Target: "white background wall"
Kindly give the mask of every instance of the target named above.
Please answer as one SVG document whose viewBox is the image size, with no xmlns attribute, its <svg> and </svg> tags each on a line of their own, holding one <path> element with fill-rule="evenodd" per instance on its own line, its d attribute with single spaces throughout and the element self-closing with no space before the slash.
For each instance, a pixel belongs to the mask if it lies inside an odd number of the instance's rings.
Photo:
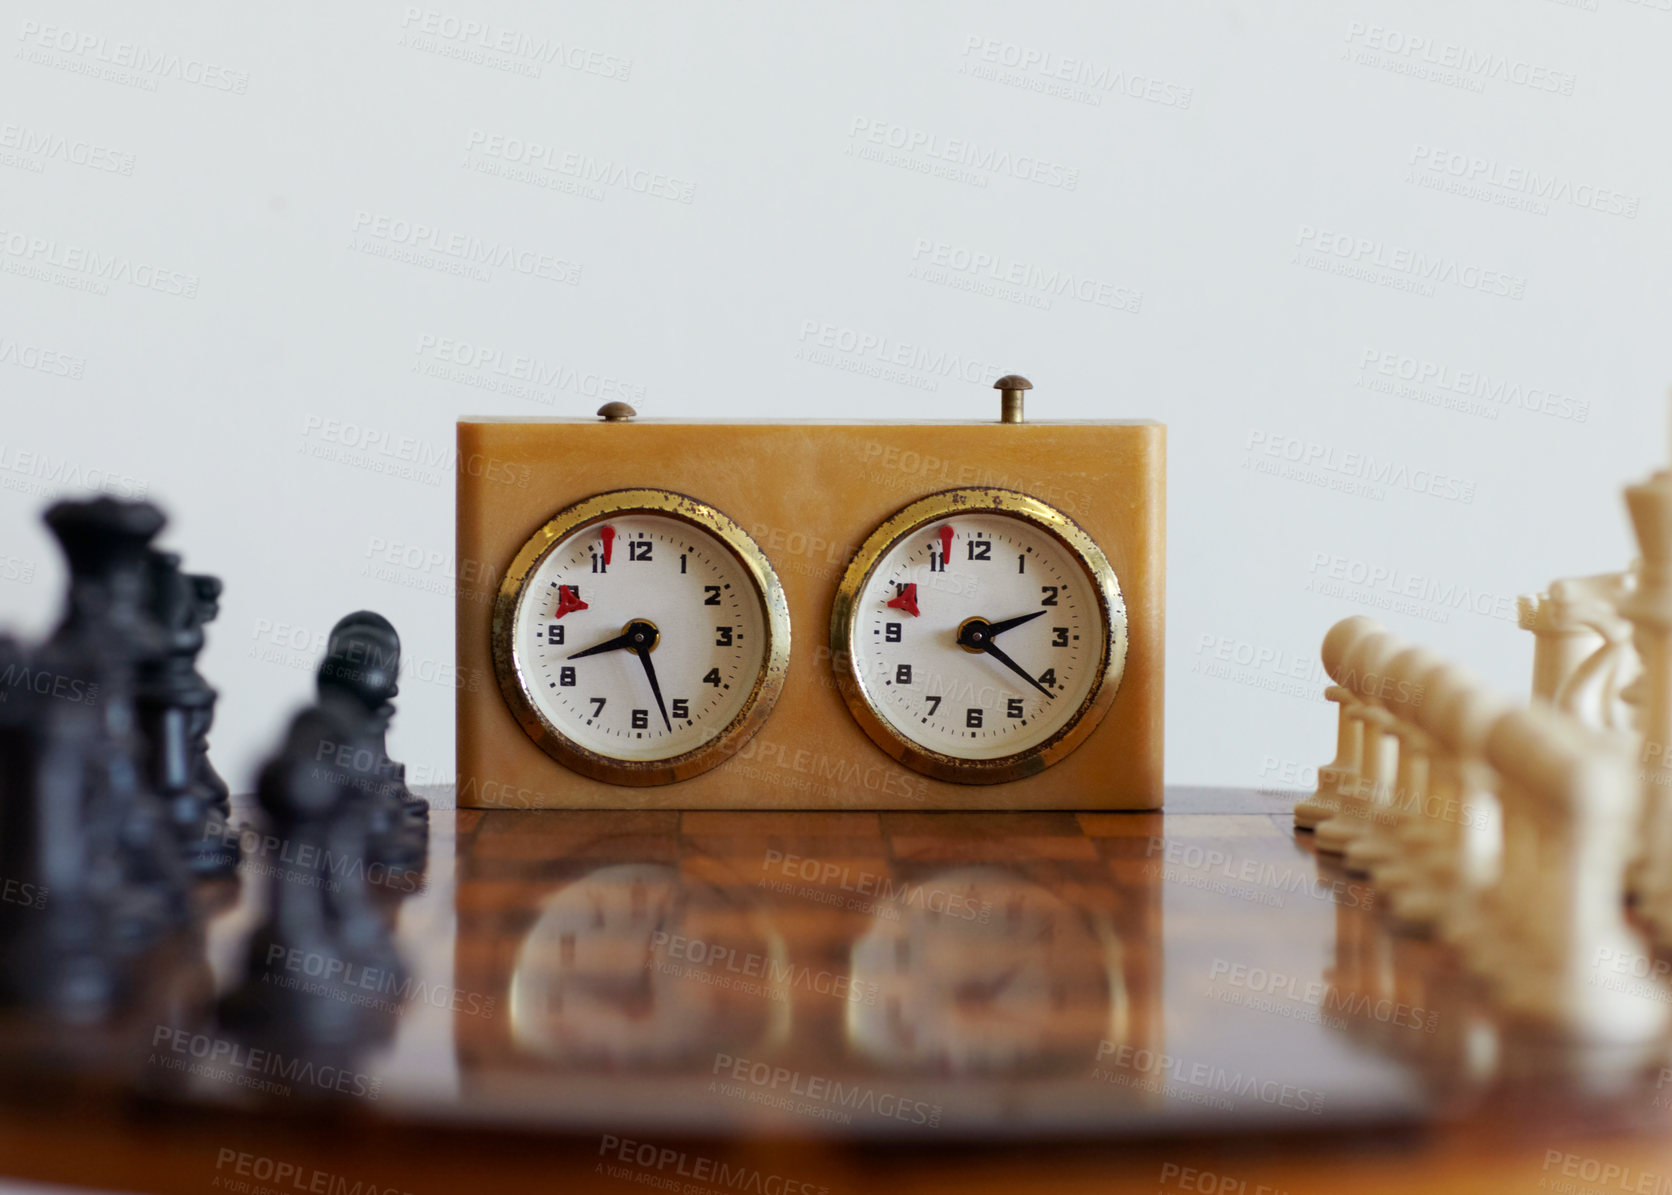
<svg viewBox="0 0 1672 1195">
<path fill-rule="evenodd" d="M 228 594 L 202 668 L 223 693 L 215 754 L 240 786 L 309 688 L 318 641 L 339 614 L 362 605 L 385 611 L 405 633 L 410 659 L 394 746 L 420 780 L 451 777 L 452 425 L 459 413 L 578 414 L 623 394 L 648 416 L 990 417 L 997 371 L 1028 373 L 1035 417 L 1157 417 L 1170 425 L 1168 765 L 1171 782 L 1293 785 L 1334 745 L 1315 652 L 1333 619 L 1392 603 L 1383 620 L 1524 692 L 1531 641 L 1513 625 L 1513 597 L 1560 575 L 1616 569 L 1632 554 L 1617 488 L 1665 460 L 1671 0 L 1278 3 L 549 5 L 513 0 L 298 0 L 280 5 L 7 0 L 0 43 L 0 612 L 31 634 L 50 625 L 62 572 L 37 517 L 46 494 L 87 477 L 162 502 L 189 565 L 224 575 Z M 448 249 L 466 239 L 514 249 L 513 265 L 462 268 Z M 521 357 L 546 375 L 519 395 L 492 389 Z M 1303 475 L 1284 475 L 1285 453 L 1313 460 Z"/>
</svg>

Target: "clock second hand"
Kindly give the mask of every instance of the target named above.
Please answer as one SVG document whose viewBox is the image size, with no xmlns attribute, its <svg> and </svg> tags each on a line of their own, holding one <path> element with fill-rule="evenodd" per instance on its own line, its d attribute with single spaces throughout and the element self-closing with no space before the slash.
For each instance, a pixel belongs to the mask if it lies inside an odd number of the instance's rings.
<svg viewBox="0 0 1672 1195">
<path fill-rule="evenodd" d="M 650 655 L 650 650 L 659 639 L 659 631 L 653 624 L 640 620 L 632 620 L 620 635 L 568 656 L 571 660 L 618 650 L 628 650 L 639 658 L 666 728 L 671 732 L 671 724 Z"/>
</svg>

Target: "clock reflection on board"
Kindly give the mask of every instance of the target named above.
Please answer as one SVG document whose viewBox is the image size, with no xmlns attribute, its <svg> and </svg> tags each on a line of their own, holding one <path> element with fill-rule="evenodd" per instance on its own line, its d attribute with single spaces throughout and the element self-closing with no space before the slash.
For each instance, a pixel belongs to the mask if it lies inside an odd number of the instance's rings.
<svg viewBox="0 0 1672 1195">
<path fill-rule="evenodd" d="M 1124 1041 L 1129 1032 L 1120 942 L 1105 918 L 1093 911 L 1075 907 L 1051 891 L 996 867 L 969 867 L 938 872 L 906 887 L 851 949 L 853 982 L 876 988 L 876 1000 L 848 1007 L 849 1046 L 867 1059 L 893 1067 L 947 1073 L 1082 1071 L 1102 1040 Z"/>
<path fill-rule="evenodd" d="M 775 977 L 785 974 L 783 940 L 759 907 L 667 864 L 635 863 L 604 866 L 550 894 L 518 951 L 510 986 L 510 1022 L 517 1047 L 529 1053 L 576 1067 L 681 1066 L 711 1062 L 716 1051 L 739 1052 L 781 1040 L 787 1034 L 791 1003 Z"/>
</svg>

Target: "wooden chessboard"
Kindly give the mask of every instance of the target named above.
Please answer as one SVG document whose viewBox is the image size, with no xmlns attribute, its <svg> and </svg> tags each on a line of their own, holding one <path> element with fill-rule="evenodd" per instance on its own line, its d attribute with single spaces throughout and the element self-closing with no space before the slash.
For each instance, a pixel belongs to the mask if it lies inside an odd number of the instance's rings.
<svg viewBox="0 0 1672 1195">
<path fill-rule="evenodd" d="M 0 1065 L 0 1172 L 40 1180 L 148 1191 L 688 1190 L 765 1192 L 914 1190 L 1377 1191 L 1656 1191 L 1672 1189 L 1672 1062 L 1664 1045 L 1629 1056 L 1567 1052 L 1500 1021 L 1439 948 L 1386 933 L 1371 889 L 1318 856 L 1290 829 L 1287 796 L 1173 788 L 1164 813 L 434 812 L 430 871 L 399 900 L 399 942 L 414 971 L 408 990 L 368 994 L 392 1004 L 390 1042 L 310 1069 L 215 1053 L 215 1032 L 192 1027 L 192 999 L 232 982 L 261 902 L 260 854 L 247 863 L 241 891 L 222 892 L 202 957 L 170 967 L 165 1000 L 117 1026 L 56 1036 L 10 1024 Z M 1639 982 L 1645 999 L 1672 999 L 1672 986 L 1652 976 Z"/>
</svg>

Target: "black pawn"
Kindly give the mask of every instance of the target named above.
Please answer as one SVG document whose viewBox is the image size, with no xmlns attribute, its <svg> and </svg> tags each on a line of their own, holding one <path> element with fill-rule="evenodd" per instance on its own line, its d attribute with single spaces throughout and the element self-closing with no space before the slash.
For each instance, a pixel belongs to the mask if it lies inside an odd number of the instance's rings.
<svg viewBox="0 0 1672 1195">
<path fill-rule="evenodd" d="M 329 903 L 332 925 L 345 960 L 361 968 L 361 985 L 384 994 L 399 989 L 405 973 L 394 945 L 392 919 L 386 916 L 373 895 L 373 877 L 384 855 L 376 845 L 376 834 L 388 831 L 387 778 L 376 768 L 371 746 L 375 741 L 372 720 L 358 701 L 328 692 L 321 697 L 321 708 L 333 717 L 345 736 L 332 746 L 330 758 L 342 774 L 346 797 L 329 830 Z"/>
<path fill-rule="evenodd" d="M 136 701 L 140 727 L 147 744 L 147 774 L 152 788 L 166 804 L 182 859 L 194 875 L 224 877 L 235 873 L 239 855 L 236 839 L 228 836 L 224 817 L 216 806 L 213 793 L 198 782 L 192 729 L 212 709 L 216 694 L 197 670 L 195 661 L 204 644 L 198 597 L 189 578 L 180 571 L 178 554 L 152 550 L 148 557 L 148 610 L 160 633 L 156 652 L 140 660 Z"/>
<path fill-rule="evenodd" d="M 211 689 L 211 701 L 194 717 L 191 729 L 193 759 L 192 770 L 197 784 L 211 795 L 212 802 L 224 818 L 230 814 L 230 789 L 211 761 L 207 736 L 213 724 L 217 694 Z M 219 613 L 219 600 L 223 587 L 219 578 L 206 574 L 188 574 L 197 603 L 199 624 L 204 626 L 215 620 Z"/>
<path fill-rule="evenodd" d="M 0 638 L 0 885 L 0 1006 L 31 1009 L 53 1018 L 78 1023 L 93 1022 L 112 1013 L 124 993 L 124 966 L 111 947 L 111 909 L 101 898 L 83 814 L 89 763 L 101 742 L 100 712 L 88 701 L 79 676 L 87 671 L 51 649 L 28 660 L 13 640 Z"/>
<path fill-rule="evenodd" d="M 89 843 L 89 865 L 102 899 L 120 912 L 113 931 L 126 949 L 145 947 L 167 932 L 194 922 L 188 874 L 179 858 L 167 811 L 147 782 L 144 770 L 145 746 L 136 726 L 135 677 L 138 661 L 161 650 L 161 637 L 144 610 L 148 545 L 164 525 L 164 515 L 151 503 L 100 499 L 58 502 L 46 512 L 45 521 L 65 552 L 70 576 L 66 615 L 50 639 L 46 652 L 84 684 L 100 717 L 98 736 L 89 753 L 85 814 Z"/>
<path fill-rule="evenodd" d="M 345 756 L 345 765 L 354 767 L 358 783 L 358 801 L 368 822 L 370 858 L 390 868 L 409 869 L 422 865 L 427 849 L 427 833 L 409 815 L 401 795 L 402 787 L 383 748 L 383 721 L 378 714 L 397 692 L 398 642 L 374 624 L 337 624 L 328 642 L 328 652 L 317 675 L 321 705 L 340 705 L 353 725 L 355 737 L 351 756 Z"/>
<path fill-rule="evenodd" d="M 405 764 L 392 761 L 387 750 L 387 733 L 396 711 L 393 698 L 399 695 L 398 683 L 392 683 L 387 698 L 375 712 L 378 722 L 377 733 L 383 768 L 394 783 L 395 792 L 401 801 L 408 819 L 414 823 L 427 823 L 430 810 L 427 800 L 411 792 L 407 785 Z M 398 682 L 401 659 L 401 641 L 393 623 L 374 611 L 360 610 L 345 616 L 333 628 L 331 641 L 355 628 L 364 628 L 380 637 L 390 657 L 389 673 Z"/>
<path fill-rule="evenodd" d="M 365 1035 L 364 994 L 348 971 L 330 890 L 332 833 L 350 802 L 349 777 L 334 763 L 337 746 L 351 738 L 352 730 L 332 711 L 314 706 L 297 715 L 278 754 L 261 771 L 257 794 L 271 833 L 285 844 L 284 860 L 271 872 L 267 917 L 252 936 L 242 983 L 221 1002 L 220 1021 L 234 1032 L 296 1053 L 357 1042 Z"/>
</svg>

